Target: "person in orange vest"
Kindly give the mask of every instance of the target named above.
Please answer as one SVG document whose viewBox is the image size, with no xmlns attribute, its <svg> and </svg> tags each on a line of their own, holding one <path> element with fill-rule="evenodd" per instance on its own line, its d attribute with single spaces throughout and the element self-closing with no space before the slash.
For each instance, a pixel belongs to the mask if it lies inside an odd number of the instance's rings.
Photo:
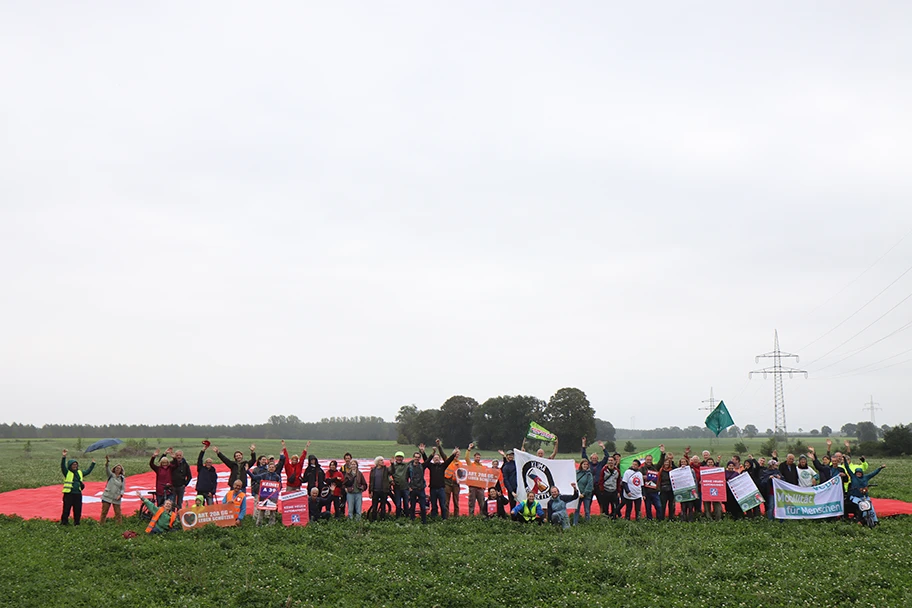
<svg viewBox="0 0 912 608">
<path fill-rule="evenodd" d="M 233 504 L 235 508 L 236 516 L 239 523 L 246 516 L 246 509 L 247 497 L 244 491 L 244 486 L 240 479 L 236 479 L 232 489 L 227 492 L 223 500 L 223 504 Z"/>
<path fill-rule="evenodd" d="M 173 530 L 177 521 L 177 515 L 173 508 L 173 502 L 167 499 L 161 507 L 144 497 L 138 490 L 135 494 L 140 498 L 147 508 L 153 515 L 145 530 L 145 534 L 155 534 L 167 532 Z"/>
<path fill-rule="evenodd" d="M 460 453 L 458 447 L 454 449 L 456 456 L 453 460 L 447 467 L 444 474 L 445 498 L 445 503 L 447 507 L 451 514 L 458 517 L 460 513 L 459 504 L 460 485 L 457 476 L 457 471 L 461 466 L 459 459 Z M 443 455 L 443 448 L 438 438 L 436 443 L 440 454 Z M 449 505 L 451 499 L 454 507 L 449 510 Z"/>
</svg>

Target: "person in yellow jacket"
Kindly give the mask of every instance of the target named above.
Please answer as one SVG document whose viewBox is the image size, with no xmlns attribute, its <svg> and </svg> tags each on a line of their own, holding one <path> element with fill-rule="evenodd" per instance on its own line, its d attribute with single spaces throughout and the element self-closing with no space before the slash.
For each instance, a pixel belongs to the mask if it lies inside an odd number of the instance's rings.
<svg viewBox="0 0 912 608">
<path fill-rule="evenodd" d="M 136 494 L 142 501 L 146 507 L 153 515 L 145 530 L 145 534 L 155 534 L 167 532 L 174 529 L 178 519 L 176 511 L 173 510 L 173 502 L 169 499 L 160 507 L 144 497 L 138 490 Z"/>
<path fill-rule="evenodd" d="M 67 461 L 68 449 L 62 450 L 61 469 L 64 479 L 63 490 L 63 508 L 60 523 L 62 525 L 68 525 L 70 513 L 72 510 L 74 525 L 78 526 L 80 523 L 82 507 L 82 491 L 84 487 L 83 479 L 93 471 L 95 464 L 94 458 L 89 468 L 84 472 L 79 469 L 78 461 L 74 459 Z"/>
</svg>

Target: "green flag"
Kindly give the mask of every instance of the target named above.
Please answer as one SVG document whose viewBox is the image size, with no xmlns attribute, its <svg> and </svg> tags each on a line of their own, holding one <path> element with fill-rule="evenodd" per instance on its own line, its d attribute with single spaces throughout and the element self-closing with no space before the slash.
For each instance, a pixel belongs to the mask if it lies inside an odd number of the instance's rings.
<svg viewBox="0 0 912 608">
<path fill-rule="evenodd" d="M 658 446 L 632 455 L 621 459 L 619 469 L 622 475 L 628 469 L 629 469 L 634 459 L 638 460 L 642 463 L 647 455 L 651 455 L 655 464 L 660 465 L 660 460 L 662 451 Z"/>
<path fill-rule="evenodd" d="M 526 437 L 530 439 L 542 441 L 553 442 L 557 439 L 556 435 L 535 422 L 530 422 L 530 424 Z"/>
<path fill-rule="evenodd" d="M 705 421 L 705 426 L 717 436 L 719 435 L 721 431 L 734 424 L 734 422 L 723 401 L 720 401 L 718 406 L 708 415 Z"/>
</svg>

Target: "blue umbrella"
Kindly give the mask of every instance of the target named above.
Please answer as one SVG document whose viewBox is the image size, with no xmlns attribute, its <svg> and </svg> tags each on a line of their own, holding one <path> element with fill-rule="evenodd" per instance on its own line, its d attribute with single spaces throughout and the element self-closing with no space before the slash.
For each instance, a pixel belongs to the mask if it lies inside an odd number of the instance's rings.
<svg viewBox="0 0 912 608">
<path fill-rule="evenodd" d="M 84 451 L 84 453 L 88 453 L 100 449 L 104 449 L 123 443 L 120 439 L 110 438 L 108 439 L 103 439 L 96 442 L 87 447 Z"/>
</svg>

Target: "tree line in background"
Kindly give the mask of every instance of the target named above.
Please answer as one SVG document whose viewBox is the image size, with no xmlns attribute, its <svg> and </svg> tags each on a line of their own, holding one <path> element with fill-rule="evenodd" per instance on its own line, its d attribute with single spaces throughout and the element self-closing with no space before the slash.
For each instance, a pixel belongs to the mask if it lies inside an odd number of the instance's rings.
<svg viewBox="0 0 912 608">
<path fill-rule="evenodd" d="M 224 437 L 258 439 L 327 440 L 372 440 L 395 441 L 398 435 L 396 423 L 388 422 L 379 417 L 336 417 L 324 418 L 319 422 L 303 422 L 295 415 L 273 415 L 264 424 L 206 425 L 187 424 L 141 425 L 69 425 L 49 424 L 40 426 L 17 424 L 0 424 L 0 438 L 62 438 L 85 437 L 149 438 L 156 437 L 179 438 L 215 438 Z"/>
<path fill-rule="evenodd" d="M 438 436 L 444 445 L 463 447 L 472 442 L 486 450 L 516 447 L 521 444 L 531 421 L 539 423 L 558 436 L 560 451 L 565 452 L 578 451 L 582 437 L 586 436 L 591 441 L 602 440 L 614 450 L 615 430 L 610 422 L 597 419 L 585 392 L 576 388 L 561 388 L 546 402 L 536 397 L 524 395 L 492 397 L 480 404 L 473 398 L 460 395 L 450 397 L 439 408 L 419 410 L 416 405 L 407 405 L 400 408 L 396 418 L 399 432 L 397 441 L 402 444 L 416 445 L 422 443 L 431 444 Z"/>
</svg>

